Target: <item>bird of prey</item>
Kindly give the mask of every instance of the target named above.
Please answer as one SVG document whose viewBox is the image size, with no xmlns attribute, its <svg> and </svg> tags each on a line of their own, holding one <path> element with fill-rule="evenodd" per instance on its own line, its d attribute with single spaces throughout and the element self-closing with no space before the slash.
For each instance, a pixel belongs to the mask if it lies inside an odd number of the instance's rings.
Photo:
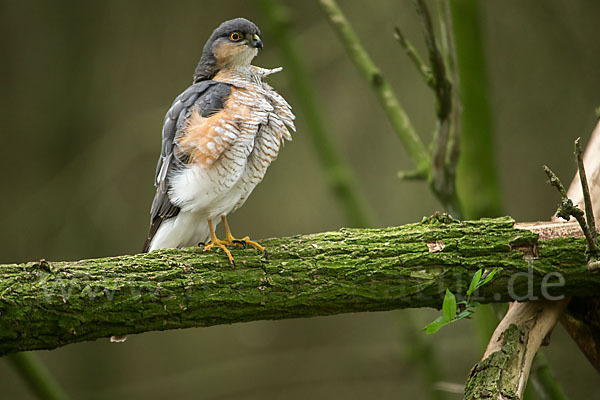
<svg viewBox="0 0 600 400">
<path fill-rule="evenodd" d="M 151 224 L 143 252 L 157 249 L 190 247 L 205 243 L 204 250 L 221 248 L 233 264 L 233 258 L 227 246 L 249 245 L 265 253 L 265 249 L 248 237 L 237 239 L 232 235 L 227 222 L 227 216 L 243 205 L 255 187 L 263 178 L 267 168 L 276 157 L 285 140 L 292 140 L 291 131 L 295 131 L 291 106 L 262 79 L 282 68 L 264 69 L 250 64 L 263 45 L 258 27 L 248 19 L 238 18 L 224 22 L 215 29 L 205 45 L 193 78 L 193 84 L 177 97 L 166 115 L 162 131 L 162 148 L 155 175 L 156 194 L 151 209 Z M 221 220 L 224 226 L 225 239 L 216 238 L 215 229 Z"/>
</svg>

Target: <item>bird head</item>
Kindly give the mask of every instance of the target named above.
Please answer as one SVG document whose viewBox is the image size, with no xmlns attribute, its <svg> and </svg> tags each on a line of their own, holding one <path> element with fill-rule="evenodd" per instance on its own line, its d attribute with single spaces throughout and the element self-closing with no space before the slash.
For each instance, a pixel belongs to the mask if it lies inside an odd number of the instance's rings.
<svg viewBox="0 0 600 400">
<path fill-rule="evenodd" d="M 244 66 L 249 65 L 258 52 L 263 46 L 260 36 L 260 30 L 255 24 L 248 20 L 243 18 L 237 18 L 224 22 L 214 30 L 204 47 L 202 56 L 194 75 L 194 82 L 210 79 L 221 69 L 232 66 Z"/>
</svg>

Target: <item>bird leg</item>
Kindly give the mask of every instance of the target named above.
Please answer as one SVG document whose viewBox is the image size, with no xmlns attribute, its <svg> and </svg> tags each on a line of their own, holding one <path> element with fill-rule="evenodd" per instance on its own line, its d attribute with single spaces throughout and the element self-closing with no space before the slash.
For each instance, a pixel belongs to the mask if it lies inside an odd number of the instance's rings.
<svg viewBox="0 0 600 400">
<path fill-rule="evenodd" d="M 226 237 L 224 242 L 226 242 L 229 244 L 245 246 L 249 245 L 260 251 L 264 254 L 268 254 L 267 253 L 266 249 L 258 243 L 254 241 L 250 240 L 249 235 L 241 239 L 236 239 L 232 234 L 227 221 L 226 216 L 222 216 L 221 219 L 223 223 Z"/>
<path fill-rule="evenodd" d="M 221 240 L 217 238 L 215 232 L 212 220 L 208 219 L 208 224 L 210 232 L 211 240 L 208 244 L 205 245 L 203 251 L 207 251 L 214 248 L 218 248 L 224 251 L 232 265 L 236 265 L 234 259 L 230 251 L 226 246 L 241 246 L 245 247 L 249 245 L 260 251 L 264 254 L 267 254 L 266 249 L 258 243 L 253 241 L 247 236 L 241 239 L 236 239 L 232 234 L 225 216 L 222 216 L 221 219 L 225 229 L 225 239 Z"/>
<path fill-rule="evenodd" d="M 225 246 L 232 243 L 226 240 L 221 240 L 217 238 L 213 227 L 212 220 L 209 219 L 208 221 L 209 231 L 210 229 L 211 241 L 205 245 L 203 251 L 207 251 L 213 248 L 219 248 L 224 251 L 228 258 L 231 264 L 235 265 L 235 262 L 231 253 L 227 247 Z"/>
</svg>

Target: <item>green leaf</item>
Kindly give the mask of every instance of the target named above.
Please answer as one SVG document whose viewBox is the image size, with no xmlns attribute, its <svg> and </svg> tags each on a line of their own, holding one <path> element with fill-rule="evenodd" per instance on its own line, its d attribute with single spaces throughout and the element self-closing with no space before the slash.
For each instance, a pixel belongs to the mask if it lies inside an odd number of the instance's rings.
<svg viewBox="0 0 600 400">
<path fill-rule="evenodd" d="M 477 286 L 478 288 L 488 283 L 495 275 L 498 271 L 498 269 L 494 269 L 481 280 L 480 284 Z"/>
<path fill-rule="evenodd" d="M 440 316 L 435 320 L 427 325 L 427 326 L 423 328 L 425 330 L 427 334 L 432 334 L 436 332 L 441 328 L 449 323 L 449 321 L 445 321 L 443 316 Z"/>
<path fill-rule="evenodd" d="M 483 271 L 482 269 L 479 269 L 473 276 L 472 280 L 467 291 L 467 296 L 471 296 L 475 291 L 477 288 L 481 278 Z"/>
<path fill-rule="evenodd" d="M 450 322 L 456 315 L 457 307 L 455 295 L 450 291 L 446 289 L 445 297 L 444 298 L 442 310 L 443 310 L 443 317 L 446 322 Z"/>
</svg>

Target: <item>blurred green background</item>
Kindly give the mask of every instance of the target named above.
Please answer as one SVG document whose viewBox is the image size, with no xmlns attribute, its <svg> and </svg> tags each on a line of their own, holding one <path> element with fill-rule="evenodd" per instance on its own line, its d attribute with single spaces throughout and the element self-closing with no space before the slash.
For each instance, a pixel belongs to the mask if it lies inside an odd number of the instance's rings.
<svg viewBox="0 0 600 400">
<path fill-rule="evenodd" d="M 147 232 L 162 119 L 173 99 L 188 86 L 206 38 L 221 21 L 242 15 L 263 27 L 265 18 L 253 1 L 87 1 L 1 0 L 0 7 L 0 132 L 2 138 L 0 216 L 0 263 L 41 259 L 68 260 L 139 252 Z M 120 345 L 100 340 L 37 353 L 73 399 L 117 399 L 200 398 L 204 399 L 425 398 L 422 378 L 409 357 L 407 311 L 398 311 L 295 320 L 261 322 L 137 335 Z M 568 183 L 575 172 L 571 142 L 581 135 L 585 144 L 595 124 L 594 109 L 600 105 L 600 2 L 594 0 L 498 1 L 482 1 L 482 22 L 494 121 L 495 145 L 506 213 L 520 220 L 549 219 L 558 201 L 556 193 L 548 186 L 540 165 L 547 163 Z M 424 183 L 400 182 L 395 173 L 412 165 L 366 83 L 359 76 L 314 1 L 287 2 L 294 33 L 316 85 L 327 126 L 356 175 L 380 227 L 415 222 L 441 208 Z M 242 209 L 229 218 L 234 233 L 260 238 L 337 229 L 345 225 L 343 214 L 329 190 L 305 131 L 302 111 L 296 107 L 298 131 Z M 434 124 L 433 96 L 391 35 L 396 24 L 425 53 L 418 20 L 409 1 L 375 1 L 347 0 L 339 2 L 367 49 L 392 84 L 418 130 L 428 143 Z M 462 322 L 424 339 L 433 345 L 447 381 L 461 384 L 481 354 L 472 322 Z M 572 399 L 597 396 L 597 375 L 560 326 L 546 352 L 556 376 Z M 5 359 L 0 359 L 0 398 L 29 399 L 33 397 Z M 274 39 L 263 29 L 265 48 L 254 63 L 269 68 L 283 64 Z M 268 80 L 294 106 L 295 101 L 284 71 Z M 426 310 L 411 315 L 420 327 L 437 315 L 434 311 Z"/>
</svg>

